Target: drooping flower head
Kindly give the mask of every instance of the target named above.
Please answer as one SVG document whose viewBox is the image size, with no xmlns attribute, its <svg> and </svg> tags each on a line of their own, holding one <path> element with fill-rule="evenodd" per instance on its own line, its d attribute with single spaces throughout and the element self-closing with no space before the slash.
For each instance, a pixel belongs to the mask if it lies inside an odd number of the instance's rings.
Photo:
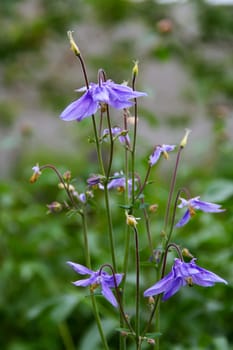
<svg viewBox="0 0 233 350">
<path fill-rule="evenodd" d="M 127 131 L 126 131 L 119 127 L 115 127 L 111 128 L 112 137 L 118 138 L 121 144 L 125 145 L 129 145 L 130 143 L 130 139 Z M 108 134 L 109 136 L 109 128 L 108 130 L 107 128 L 103 130 L 103 138 L 105 138 Z"/>
<path fill-rule="evenodd" d="M 195 284 L 205 287 L 209 287 L 214 286 L 215 283 L 223 283 L 227 284 L 227 281 L 226 281 L 214 273 L 198 266 L 195 262 L 195 258 L 188 263 L 184 262 L 180 259 L 174 259 L 174 264 L 170 273 L 169 273 L 159 281 L 152 286 L 144 292 L 144 296 L 148 297 L 156 295 L 163 293 L 162 301 L 164 301 L 173 296 L 182 287 L 187 285 L 192 286 Z"/>
<path fill-rule="evenodd" d="M 150 157 L 149 158 L 149 162 L 150 166 L 153 166 L 159 159 L 162 154 L 167 160 L 168 158 L 168 152 L 170 152 L 174 150 L 176 146 L 177 145 L 168 145 L 162 144 L 164 145 L 157 145 L 154 150 L 154 151 Z"/>
<path fill-rule="evenodd" d="M 75 120 L 80 121 L 89 116 L 93 115 L 100 108 L 101 104 L 106 104 L 112 107 L 117 109 L 121 109 L 131 107 L 133 103 L 131 99 L 140 97 L 146 95 L 146 93 L 135 91 L 130 87 L 126 85 L 122 84 L 117 84 L 110 80 L 104 81 L 100 80 L 99 84 L 91 83 L 89 85 L 89 89 L 85 87 L 75 90 L 81 92 L 86 91 L 80 98 L 73 102 L 61 113 L 60 117 L 62 120 L 69 121 Z"/>
<path fill-rule="evenodd" d="M 188 208 L 181 219 L 176 225 L 176 227 L 181 227 L 185 225 L 191 218 L 191 217 L 195 215 L 195 210 L 200 210 L 204 212 L 215 213 L 222 212 L 226 209 L 222 209 L 220 205 L 208 202 L 202 201 L 199 200 L 200 196 L 198 196 L 187 200 L 185 199 L 180 197 L 181 203 L 177 206 L 180 208 L 186 207 Z"/>
<path fill-rule="evenodd" d="M 78 280 L 72 283 L 76 286 L 85 287 L 90 286 L 91 291 L 93 292 L 96 288 L 100 287 L 101 289 L 101 294 L 115 307 L 119 306 L 118 305 L 117 301 L 111 289 L 111 288 L 115 288 L 115 282 L 116 282 L 117 287 L 118 287 L 122 280 L 123 276 L 123 274 L 115 274 L 115 281 L 114 280 L 114 276 L 109 274 L 105 271 L 102 269 L 97 271 L 93 271 L 82 265 L 72 262 L 68 261 L 67 264 L 72 267 L 75 272 L 81 275 L 90 275 L 90 277 L 86 279 Z"/>
<path fill-rule="evenodd" d="M 36 165 L 32 167 L 33 173 L 32 177 L 31 175 L 29 182 L 30 180 L 30 183 L 32 183 L 36 182 L 39 177 L 41 174 L 41 172 L 39 164 L 37 163 Z"/>
</svg>

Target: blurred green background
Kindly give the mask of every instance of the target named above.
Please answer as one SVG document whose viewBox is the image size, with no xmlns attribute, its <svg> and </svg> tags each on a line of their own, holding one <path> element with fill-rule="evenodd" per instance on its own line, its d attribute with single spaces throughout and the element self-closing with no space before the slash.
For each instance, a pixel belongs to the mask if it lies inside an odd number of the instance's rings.
<svg viewBox="0 0 233 350">
<path fill-rule="evenodd" d="M 86 177 L 97 170 L 93 145 L 86 140 L 92 135 L 90 119 L 78 124 L 61 122 L 58 116 L 68 103 L 76 98 L 75 89 L 84 85 L 80 66 L 70 50 L 66 32 L 72 30 L 86 62 L 90 81 L 96 81 L 98 68 L 104 68 L 108 76 L 117 82 L 130 79 L 134 59 L 140 61 L 137 88 L 148 93 L 148 97 L 140 100 L 139 113 L 139 143 L 137 169 L 138 173 L 145 173 L 146 159 L 156 143 L 179 143 L 185 128 L 191 128 L 192 132 L 179 169 L 177 188 L 184 186 L 189 188 L 193 196 L 200 194 L 202 199 L 220 203 L 228 210 L 223 214 L 199 215 L 185 228 L 174 233 L 174 241 L 186 247 L 197 257 L 200 265 L 215 272 L 230 282 L 228 287 L 221 285 L 208 289 L 200 288 L 184 289 L 162 306 L 162 349 L 172 350 L 197 349 L 224 350 L 233 349 L 233 304 L 232 300 L 233 240 L 232 200 L 233 192 L 233 165 L 232 147 L 233 135 L 232 104 L 233 86 L 233 5 L 213 6 L 204 1 L 183 1 L 165 4 L 154 1 L 76 0 L 0 0 L 0 11 L 0 192 L 0 348 L 4 350 L 83 349 L 101 349 L 88 298 L 83 298 L 84 290 L 76 288 L 69 282 L 77 278 L 64 263 L 68 260 L 85 263 L 80 218 L 61 214 L 47 215 L 46 205 L 55 200 L 64 200 L 66 196 L 57 189 L 57 179 L 53 173 L 45 170 L 38 183 L 31 185 L 28 180 L 31 175 L 31 168 L 37 161 L 41 164 L 52 163 L 62 172 L 70 168 L 80 191 L 85 189 Z M 168 185 L 174 161 L 171 156 L 171 162 L 153 171 L 154 185 L 146 190 L 148 204 L 159 203 L 159 209 L 151 218 L 154 244 L 159 238 L 168 191 Z M 102 197 L 99 193 L 98 204 L 90 209 L 91 226 L 89 230 L 93 267 L 109 260 L 108 245 L 102 250 L 105 239 L 105 220 L 101 213 Z M 124 241 L 123 229 L 124 213 L 118 206 L 124 199 L 118 194 L 111 194 L 117 245 L 117 255 L 120 260 Z M 112 349 L 118 349 L 114 328 L 118 325 L 116 313 L 99 297 L 104 324 Z M 123 167 L 123 153 L 119 147 L 113 170 L 118 171 Z M 143 267 L 142 290 L 150 285 L 153 277 Z M 145 241 L 141 239 L 141 259 L 145 261 L 149 258 Z M 146 302 L 142 299 L 144 307 L 142 318 L 147 315 Z M 133 310 L 128 292 L 129 313 Z M 144 231 L 141 222 L 138 229 Z M 129 291 L 134 287 L 129 282 Z"/>
</svg>

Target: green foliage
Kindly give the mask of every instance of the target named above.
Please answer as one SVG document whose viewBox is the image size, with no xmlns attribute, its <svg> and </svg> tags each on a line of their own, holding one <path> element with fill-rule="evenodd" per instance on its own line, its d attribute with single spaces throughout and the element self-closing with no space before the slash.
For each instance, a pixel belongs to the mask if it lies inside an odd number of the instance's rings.
<svg viewBox="0 0 233 350">
<path fill-rule="evenodd" d="M 80 189 L 84 190 L 86 178 L 96 170 L 96 159 L 91 150 L 95 146 L 86 142 L 90 134 L 88 121 L 76 127 L 69 133 L 75 147 L 68 155 L 59 149 L 55 153 L 41 145 L 40 150 L 33 150 L 17 136 L 1 140 L 1 150 L 16 148 L 17 154 L 9 177 L 0 181 L 0 262 L 1 266 L 0 281 L 0 343 L 2 349 L 11 350 L 77 349 L 101 350 L 93 318 L 90 299 L 85 291 L 75 288 L 71 283 L 76 277 L 66 266 L 66 260 L 72 260 L 85 264 L 81 219 L 79 215 L 48 214 L 46 205 L 54 200 L 63 201 L 68 199 L 57 187 L 58 182 L 55 175 L 46 170 L 35 185 L 29 184 L 30 168 L 38 160 L 44 163 L 52 161 L 62 172 L 70 168 Z M 31 81 L 41 98 L 41 106 L 49 106 L 58 113 L 70 100 L 67 78 L 62 70 L 33 80 L 44 66 L 47 59 L 42 51 L 49 38 L 61 39 L 65 37 L 67 29 L 85 22 L 91 24 L 93 17 L 110 30 L 128 19 L 142 19 L 150 30 L 155 41 L 154 46 L 144 52 L 143 60 L 151 59 L 165 63 L 174 57 L 182 63 L 184 68 L 192 73 L 197 89 L 189 99 L 200 102 L 206 108 L 219 103 L 228 104 L 232 96 L 232 64 L 228 56 L 216 62 L 203 57 L 201 48 L 204 43 L 232 44 L 232 7 L 208 7 L 201 1 L 196 3 L 199 13 L 200 37 L 197 41 L 183 42 L 176 30 L 165 37 L 155 29 L 157 21 L 170 15 L 169 6 L 162 6 L 151 0 L 139 2 L 107 0 L 37 1 L 40 12 L 31 19 L 25 19 L 17 7 L 25 1 L 4 0 L 0 4 L 1 33 L 0 38 L 0 58 L 4 64 L 3 79 L 5 86 L 21 87 L 22 82 L 27 83 Z M 226 116 L 216 116 L 211 109 L 209 121 L 213 127 L 213 143 L 205 156 L 204 140 L 191 140 L 180 166 L 178 185 L 190 187 L 192 194 L 201 193 L 203 199 L 221 203 L 228 211 L 218 216 L 197 214 L 187 227 L 173 233 L 180 244 L 185 243 L 193 254 L 199 258 L 198 264 L 216 272 L 229 281 L 229 287 L 217 286 L 212 289 L 186 288 L 161 306 L 163 348 L 173 350 L 229 350 L 233 348 L 232 325 L 232 272 L 233 266 L 232 198 L 233 194 L 232 145 L 227 136 L 228 120 Z M 159 240 L 167 198 L 167 191 L 174 160 L 171 156 L 168 168 L 156 169 L 152 175 L 152 183 L 145 189 L 146 205 L 159 204 L 158 210 L 150 215 L 154 246 Z M 126 38 L 115 48 L 113 44 L 108 53 L 88 58 L 93 68 L 102 67 L 112 74 L 111 79 L 130 79 L 131 52 L 135 51 L 135 44 Z M 96 192 L 88 214 L 92 226 L 89 230 L 90 246 L 94 267 L 98 266 L 103 260 L 108 258 L 108 242 L 106 238 L 106 218 L 100 215 L 103 204 L 102 192 Z M 114 226 L 119 257 L 123 251 L 125 233 L 123 227 L 125 218 L 123 194 L 111 193 L 111 206 L 114 210 Z M 118 325 L 118 314 L 108 308 L 102 297 L 98 296 L 98 304 L 104 320 L 103 324 L 113 349 L 117 349 L 118 343 L 115 329 Z M 17 102 L 11 97 L 0 103 L 0 122 L 4 132 L 16 120 L 18 109 Z M 146 267 L 149 263 L 149 252 L 144 240 L 144 225 L 139 221 L 142 269 L 141 289 L 148 286 L 148 278 Z M 190 120 L 190 116 L 176 114 L 175 110 L 173 115 L 162 122 L 165 127 L 180 128 Z M 140 113 L 152 128 L 159 126 L 159 116 L 141 106 Z M 130 275 L 128 289 L 129 313 L 133 313 L 134 275 Z M 146 174 L 146 162 L 138 159 L 137 171 Z M 119 170 L 122 165 L 122 157 L 120 152 L 113 165 Z M 146 301 L 142 298 L 142 319 L 147 317 Z M 142 138 L 140 156 L 149 157 Z M 193 158 L 189 159 L 189 151 L 195 147 Z M 136 215 L 141 216 L 142 207 L 136 209 Z"/>
</svg>

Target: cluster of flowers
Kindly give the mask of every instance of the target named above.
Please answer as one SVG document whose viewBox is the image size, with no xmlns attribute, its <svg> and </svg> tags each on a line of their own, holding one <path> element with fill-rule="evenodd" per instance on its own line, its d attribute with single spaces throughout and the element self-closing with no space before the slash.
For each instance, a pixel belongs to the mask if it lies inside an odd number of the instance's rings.
<svg viewBox="0 0 233 350">
<path fill-rule="evenodd" d="M 147 94 L 135 90 L 124 84 L 117 84 L 110 80 L 104 81 L 100 80 L 98 84 L 90 83 L 88 87 L 78 89 L 77 91 L 85 92 L 80 98 L 70 104 L 62 113 L 60 118 L 65 121 L 80 121 L 94 114 L 106 104 L 117 109 L 124 109 L 132 106 L 134 102 L 129 101 Z M 163 300 L 166 300 L 175 294 L 182 286 L 195 284 L 206 287 L 213 286 L 216 282 L 227 283 L 224 279 L 209 271 L 196 265 L 195 258 L 188 262 L 175 258 L 171 272 L 144 292 L 145 298 L 163 293 Z M 113 288 L 117 288 L 122 280 L 124 274 L 109 274 L 101 268 L 97 271 L 93 271 L 82 265 L 72 262 L 68 262 L 75 272 L 81 275 L 89 275 L 89 278 L 80 280 L 73 282 L 75 286 L 85 287 L 90 286 L 93 290 L 99 286 L 102 294 L 115 308 L 119 305 L 112 291 Z M 180 198 L 179 208 L 187 208 L 183 216 L 176 225 L 176 227 L 181 227 L 187 224 L 198 209 L 204 212 L 215 213 L 224 211 L 219 205 L 200 200 L 200 196 L 189 199 Z M 174 150 L 176 146 L 164 144 L 162 145 L 157 145 L 149 158 L 149 168 L 156 164 L 162 155 L 168 159 L 168 153 Z M 117 172 L 110 180 L 107 185 L 107 189 L 116 189 L 121 192 L 125 190 L 126 184 L 126 178 L 122 172 Z M 120 143 L 126 146 L 130 145 L 130 139 L 127 131 L 117 126 L 111 129 L 112 136 L 119 139 Z M 101 181 L 103 177 L 96 175 L 89 177 L 87 182 L 89 187 L 97 187 L 102 190 L 104 187 Z M 37 164 L 33 169 L 34 173 L 31 179 L 31 183 L 35 181 L 41 173 L 41 169 Z M 77 192 L 73 191 L 73 194 L 84 204 L 87 200 L 87 196 L 83 192 L 80 196 Z M 131 195 L 133 183 L 132 179 L 128 179 L 128 185 L 129 195 Z M 106 139 L 110 132 L 109 128 L 103 130 L 102 138 Z"/>
</svg>

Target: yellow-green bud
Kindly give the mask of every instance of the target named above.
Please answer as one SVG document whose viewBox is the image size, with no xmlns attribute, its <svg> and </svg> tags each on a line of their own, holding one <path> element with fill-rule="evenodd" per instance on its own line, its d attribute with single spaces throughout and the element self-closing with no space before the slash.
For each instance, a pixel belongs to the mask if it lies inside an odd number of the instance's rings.
<svg viewBox="0 0 233 350">
<path fill-rule="evenodd" d="M 138 61 L 134 61 L 134 66 L 132 71 L 133 75 L 133 76 L 137 76 L 138 74 Z"/>
<path fill-rule="evenodd" d="M 71 48 L 71 49 L 75 54 L 75 55 L 79 56 L 80 55 L 80 51 L 78 47 L 73 38 L 72 31 L 68 31 L 67 34 L 70 42 Z"/>
<path fill-rule="evenodd" d="M 182 251 L 182 255 L 185 257 L 193 258 L 193 256 L 187 248 L 183 248 Z"/>
<path fill-rule="evenodd" d="M 180 147 L 184 148 L 186 146 L 188 137 L 191 132 L 191 130 L 189 129 L 185 129 L 185 134 L 183 138 L 180 143 Z"/>
</svg>

